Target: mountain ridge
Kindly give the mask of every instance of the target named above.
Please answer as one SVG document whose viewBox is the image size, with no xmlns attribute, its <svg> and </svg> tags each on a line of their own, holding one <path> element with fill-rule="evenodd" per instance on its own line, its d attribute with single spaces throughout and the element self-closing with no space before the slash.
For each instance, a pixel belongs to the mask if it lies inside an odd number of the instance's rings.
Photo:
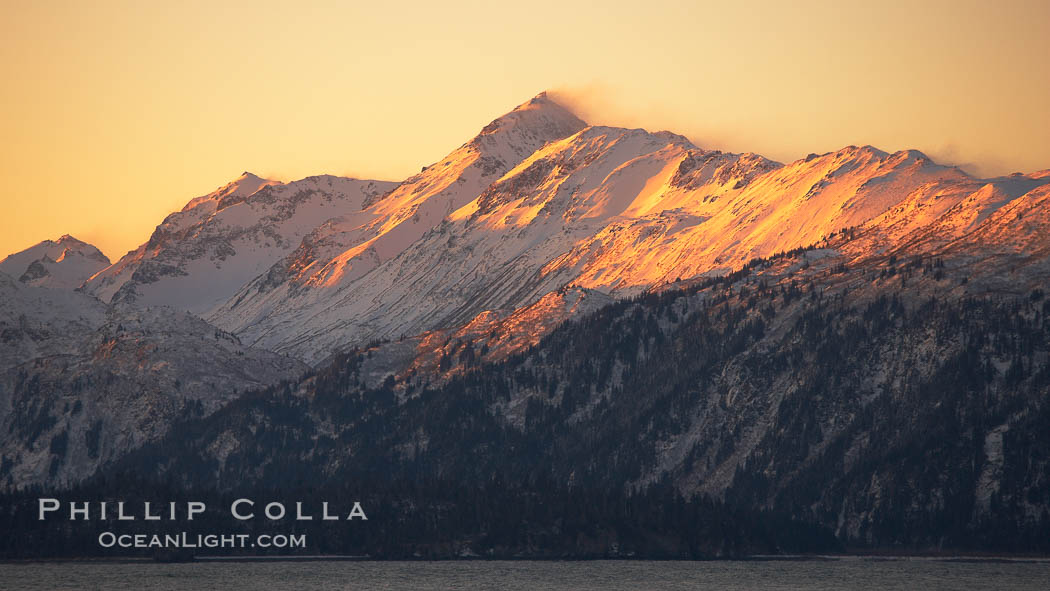
<svg viewBox="0 0 1050 591">
<path fill-rule="evenodd" d="M 847 227 L 885 226 L 872 233 L 871 249 L 882 249 L 929 224 L 959 224 L 968 204 L 989 211 L 1045 183 L 1050 176 L 1037 173 L 981 181 L 954 167 L 937 164 L 917 149 L 889 153 L 868 145 L 852 146 L 782 164 L 752 153 L 734 154 L 700 148 L 678 134 L 587 124 L 543 92 L 491 122 L 449 155 L 402 182 L 357 181 L 322 175 L 284 184 L 246 173 L 168 216 L 145 244 L 90 279 L 84 289 L 108 302 L 122 300 L 181 307 L 260 346 L 286 352 L 315 363 L 347 345 L 450 327 L 484 312 L 522 308 L 562 286 L 598 290 L 611 297 L 629 296 L 681 278 L 728 272 L 752 259 L 812 244 Z M 285 211 L 306 191 L 314 199 L 288 216 Z M 996 202 L 979 192 L 985 185 L 1007 192 Z M 298 214 L 328 200 L 326 213 Z"/>
<path fill-rule="evenodd" d="M 917 150 L 887 153 L 868 146 L 852 146 L 782 165 L 752 154 L 735 155 L 699 149 L 684 137 L 671 133 L 587 125 L 573 134 L 547 142 L 483 188 L 472 186 L 453 202 L 432 209 L 409 240 L 388 249 L 337 224 L 305 241 L 297 257 L 280 263 L 209 318 L 255 343 L 315 360 L 324 358 L 342 343 L 394 337 L 463 322 L 486 309 L 517 309 L 560 286 L 575 286 L 628 295 L 674 279 L 706 272 L 724 272 L 755 257 L 806 245 L 843 228 L 864 223 L 886 210 L 913 188 L 933 180 L 965 182 L 969 177 L 957 168 L 939 165 Z M 574 167 L 590 170 L 590 185 L 561 185 L 568 191 L 583 192 L 577 207 L 564 210 L 566 225 L 589 219 L 606 218 L 609 224 L 574 236 L 570 243 L 549 241 L 570 227 L 553 228 L 531 239 L 530 248 L 547 243 L 546 260 L 524 263 L 516 250 L 484 238 L 484 232 L 525 228 L 561 200 L 540 199 L 546 184 Z M 474 224 L 473 248 L 498 259 L 463 269 L 476 287 L 469 293 L 456 288 L 467 276 L 449 275 L 440 286 L 422 281 L 423 269 L 465 264 L 447 256 L 449 240 L 462 241 L 461 223 Z M 635 148 L 612 169 L 600 174 L 592 165 L 640 136 L 668 148 L 651 163 L 651 172 L 641 172 L 646 150 Z M 403 292 L 383 286 L 397 275 L 399 283 L 422 280 L 410 287 L 433 306 L 449 301 L 452 313 L 424 312 Z M 491 281 L 520 285 L 516 293 L 499 293 L 477 282 L 479 276 L 501 266 L 517 267 L 515 280 L 504 274 Z M 386 228 L 419 216 L 414 204 L 390 216 Z M 796 219 L 815 218 L 788 238 L 775 238 Z M 423 182 L 430 170 L 456 160 L 449 157 L 405 182 L 412 187 Z M 410 191 L 404 185 L 382 198 L 394 206 L 393 195 Z M 484 144 L 485 130 L 464 146 Z M 781 186 L 807 182 L 790 195 Z M 783 193 L 780 203 L 755 197 Z M 691 246 L 675 249 L 666 246 L 674 241 Z M 607 206 L 622 207 L 612 215 L 603 212 Z M 734 228 L 744 222 L 752 224 L 751 231 Z M 461 297 L 478 304 L 465 308 Z M 485 228 L 476 225 L 487 215 Z M 495 122 L 485 129 L 501 129 Z"/>
<path fill-rule="evenodd" d="M 176 421 L 202 418 L 274 385 L 307 401 L 319 375 L 342 374 L 341 363 L 357 372 L 339 395 L 390 394 L 400 404 L 411 404 L 423 392 L 474 379 L 477 370 L 543 352 L 548 335 L 593 330 L 595 320 L 635 304 L 675 297 L 681 302 L 636 326 L 628 316 L 617 320 L 658 340 L 673 337 L 692 347 L 689 333 L 674 333 L 685 319 L 710 313 L 705 302 L 669 295 L 704 285 L 711 302 L 730 302 L 748 325 L 731 320 L 720 342 L 708 331 L 709 346 L 723 352 L 760 327 L 770 349 L 805 353 L 780 337 L 818 320 L 801 312 L 800 298 L 834 302 L 842 323 L 855 323 L 861 308 L 908 293 L 906 308 L 937 297 L 947 306 L 1010 318 L 1010 303 L 993 298 L 1036 298 L 1049 276 L 1050 176 L 1047 171 L 980 180 L 910 149 L 891 153 L 868 146 L 852 146 L 782 164 L 755 154 L 707 150 L 676 134 L 587 124 L 542 94 L 494 121 L 450 154 L 399 184 L 320 175 L 281 184 L 247 173 L 171 213 L 141 247 L 77 285 L 39 285 L 0 273 L 1 403 L 31 427 L 0 439 L 0 481 L 11 485 L 75 481 L 164 436 Z M 693 439 L 714 445 L 701 454 L 676 443 L 630 481 L 641 487 L 690 458 L 712 465 L 680 481 L 712 494 L 725 489 L 753 453 L 778 455 L 755 416 L 776 417 L 781 399 L 754 396 L 754 383 L 740 377 L 742 359 L 727 356 L 717 414 L 756 431 L 733 435 L 733 450 L 707 426 Z M 542 395 L 566 405 L 565 428 L 618 394 L 577 381 L 578 399 L 550 383 L 491 408 L 494 417 L 515 429 L 556 410 L 537 406 Z M 880 349 L 856 353 L 897 360 L 872 371 L 923 373 L 919 333 L 880 327 Z M 608 358 L 581 372 L 606 384 L 621 384 L 628 358 Z M 62 437 L 104 443 L 105 454 L 89 457 L 63 452 Z M 103 395 L 107 383 L 121 395 L 100 406 L 89 397 Z M 1003 375 L 1013 361 L 983 352 Z M 804 397 L 785 375 L 774 386 Z M 165 410 L 156 421 L 145 416 L 150 403 Z M 890 386 L 855 383 L 875 396 Z M 989 309 L 967 307 L 973 298 L 989 300 Z M 232 443 L 212 442 L 225 455 Z M 742 398 L 755 408 L 733 410 Z M 319 432 L 336 429 L 321 418 Z M 398 446 L 425 445 L 405 438 Z M 730 285 L 728 296 L 711 290 Z M 527 371 L 544 365 L 538 356 Z"/>
</svg>

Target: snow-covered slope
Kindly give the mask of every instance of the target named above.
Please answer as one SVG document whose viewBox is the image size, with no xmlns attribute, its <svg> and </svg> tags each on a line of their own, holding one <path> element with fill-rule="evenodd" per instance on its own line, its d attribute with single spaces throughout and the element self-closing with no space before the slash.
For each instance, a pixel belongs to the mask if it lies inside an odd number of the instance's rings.
<svg viewBox="0 0 1050 591">
<path fill-rule="evenodd" d="M 354 211 L 326 223 L 305 238 L 295 252 L 245 287 L 227 303 L 209 316 L 209 320 L 260 343 L 276 343 L 295 338 L 301 310 L 312 310 L 337 294 L 346 292 L 365 276 L 380 277 L 385 273 L 376 269 L 388 264 L 453 212 L 473 200 L 486 188 L 523 160 L 548 143 L 571 135 L 586 125 L 543 93 L 486 126 L 479 134 L 443 159 L 410 178 L 388 194 L 368 201 L 363 211 Z"/>
<path fill-rule="evenodd" d="M 863 224 L 899 202 L 918 186 L 935 181 L 962 181 L 968 177 L 957 169 L 937 165 L 915 151 L 888 154 L 871 147 L 850 147 L 829 154 L 815 155 L 769 171 L 726 193 L 722 206 L 701 222 L 685 225 L 679 220 L 653 217 L 620 221 L 602 230 L 591 243 L 580 244 L 562 258 L 552 262 L 545 273 L 574 267 L 579 276 L 572 284 L 591 288 L 633 290 L 696 275 L 734 270 L 749 260 L 816 243 L 840 229 Z"/>
<path fill-rule="evenodd" d="M 94 246 L 79 240 L 69 235 L 64 235 L 56 241 L 45 240 L 25 250 L 8 256 L 0 262 L 0 272 L 4 273 L 24 284 L 40 287 L 75 289 L 96 273 L 110 265 L 109 259 Z"/>
<path fill-rule="evenodd" d="M 915 150 L 888 153 L 869 146 L 852 146 L 782 165 L 757 155 L 707 151 L 672 133 L 588 125 L 542 93 L 493 122 L 450 155 L 396 186 L 320 176 L 282 186 L 248 175 L 210 195 L 195 200 L 160 225 L 149 242 L 88 282 L 87 288 L 102 298 L 174 305 L 190 311 L 256 345 L 316 363 L 346 347 L 462 326 L 487 311 L 504 316 L 566 286 L 622 297 L 690 277 L 728 272 L 753 259 L 817 243 L 847 228 L 863 237 L 842 246 L 852 258 L 877 256 L 906 244 L 938 249 L 976 230 L 998 209 L 1047 182 L 1050 176 L 1040 173 L 988 180 L 973 179 L 957 168 L 940 165 Z"/>
<path fill-rule="evenodd" d="M 103 324 L 107 307 L 95 298 L 73 290 L 38 287 L 21 283 L 0 271 L 0 371 L 43 356 L 69 354 L 76 350 L 83 336 Z"/>
<path fill-rule="evenodd" d="M 536 152 L 372 274 L 311 306 L 297 306 L 299 339 L 306 347 L 291 349 L 304 357 L 354 339 L 387 338 L 466 323 L 484 310 L 508 310 L 524 307 L 576 278 L 575 269 L 545 273 L 550 262 L 580 243 L 589 244 L 593 236 L 611 223 L 640 216 L 655 216 L 684 226 L 700 222 L 716 208 L 719 194 L 756 172 L 775 165 L 763 159 L 702 152 L 684 138 L 671 134 L 592 126 Z M 694 208 L 684 208 L 682 163 L 703 160 L 709 168 L 724 171 L 705 180 L 694 179 L 693 194 L 704 191 L 706 199 L 696 199 Z M 263 341 L 281 349 L 286 343 Z"/>
<path fill-rule="evenodd" d="M 93 473 L 98 466 L 166 433 L 172 418 L 189 406 L 203 415 L 212 412 L 245 390 L 299 377 L 307 368 L 297 360 L 244 345 L 235 337 L 184 311 L 163 307 L 144 308 L 125 304 L 108 305 L 81 291 L 25 286 L 0 272 L 0 488 L 38 483 L 56 484 L 77 481 Z"/>
<path fill-rule="evenodd" d="M 361 209 L 362 204 L 389 191 L 396 183 L 325 176 L 311 177 L 286 184 L 270 181 L 245 172 L 241 177 L 212 193 L 192 200 L 181 211 L 171 214 L 156 229 L 148 241 L 90 280 L 85 289 L 105 301 L 130 300 L 146 305 L 170 305 L 202 315 L 226 300 L 242 286 L 300 245 L 302 238 L 330 218 Z"/>
<path fill-rule="evenodd" d="M 956 249 L 970 248 L 1021 255 L 1028 257 L 1045 259 L 1050 252 L 1050 188 L 1050 176 L 1040 178 L 1041 183 L 988 214 L 987 219 L 972 232 L 966 234 L 947 246 Z"/>
<path fill-rule="evenodd" d="M 1035 173 L 988 179 L 956 179 L 926 183 L 917 188 L 898 204 L 872 219 L 856 232 L 858 237 L 848 245 L 847 252 L 857 258 L 882 255 L 892 249 L 914 253 L 934 251 L 973 232 L 1001 208 L 1026 194 L 1050 183 L 1050 174 Z M 1018 228 L 1018 239 L 1026 234 Z"/>
<path fill-rule="evenodd" d="M 811 244 L 843 228 L 862 225 L 897 205 L 920 187 L 973 183 L 961 170 L 936 164 L 915 150 L 889 154 L 870 147 L 850 147 L 783 166 L 753 154 L 731 154 L 702 150 L 676 134 L 594 126 L 545 144 L 465 201 L 461 193 L 444 204 L 443 219 L 426 218 L 429 229 L 381 253 L 349 231 L 310 236 L 298 252 L 303 258 L 290 257 L 218 310 L 211 320 L 254 343 L 316 362 L 344 346 L 464 324 L 483 311 L 519 309 L 566 285 L 613 295 L 627 295 L 680 278 L 731 270 L 751 259 Z M 327 264 L 316 254 L 323 251 L 330 257 Z"/>
</svg>

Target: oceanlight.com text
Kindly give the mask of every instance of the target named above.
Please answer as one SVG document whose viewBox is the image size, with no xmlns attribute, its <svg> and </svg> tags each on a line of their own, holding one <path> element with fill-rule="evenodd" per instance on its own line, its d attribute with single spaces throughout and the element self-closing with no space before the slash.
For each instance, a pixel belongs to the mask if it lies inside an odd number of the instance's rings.
<svg viewBox="0 0 1050 591">
<path fill-rule="evenodd" d="M 102 532 L 98 538 L 99 545 L 104 548 L 130 548 L 161 549 L 184 548 L 192 549 L 205 548 L 223 548 L 234 549 L 257 548 L 274 548 L 289 549 L 306 547 L 306 535 L 263 534 L 255 536 L 247 534 L 191 534 L 184 532 L 177 534 L 118 534 L 111 532 Z"/>
</svg>

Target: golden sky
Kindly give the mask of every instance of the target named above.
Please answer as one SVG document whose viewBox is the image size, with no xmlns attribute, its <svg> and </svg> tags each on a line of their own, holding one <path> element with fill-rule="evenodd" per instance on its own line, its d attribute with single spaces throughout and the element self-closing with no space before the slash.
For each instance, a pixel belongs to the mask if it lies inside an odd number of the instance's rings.
<svg viewBox="0 0 1050 591">
<path fill-rule="evenodd" d="M 985 175 L 1050 168 L 1050 0 L 983 1 L 735 2 L 616 1 L 430 2 L 92 1 L 0 0 L 0 175 L 0 256 L 67 232 L 97 245 L 113 259 L 144 241 L 168 212 L 248 171 L 285 180 L 323 173 L 387 179 L 402 179 L 469 139 L 487 122 L 544 89 L 560 90 L 589 122 L 678 131 L 702 147 L 757 152 L 782 162 L 852 144 L 872 144 L 889 151 L 911 147 Z"/>
</svg>

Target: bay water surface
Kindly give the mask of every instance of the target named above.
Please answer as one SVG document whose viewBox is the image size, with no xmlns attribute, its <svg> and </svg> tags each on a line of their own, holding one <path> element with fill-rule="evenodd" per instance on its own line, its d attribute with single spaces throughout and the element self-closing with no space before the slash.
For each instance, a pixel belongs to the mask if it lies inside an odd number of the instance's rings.
<svg viewBox="0 0 1050 591">
<path fill-rule="evenodd" d="M 454 561 L 443 562 L 309 561 L 207 561 L 179 564 L 164 564 L 149 562 L 36 562 L 0 564 L 0 589 L 27 590 L 158 589 L 183 591 L 189 589 L 254 590 L 433 589 L 487 589 L 505 591 L 545 589 L 570 590 L 699 589 L 744 590 L 889 590 L 893 589 L 946 590 L 1050 589 L 1050 560 L 975 560 L 932 558 L 878 558 L 838 557 L 826 559 L 687 562 L 667 561 Z"/>
</svg>

